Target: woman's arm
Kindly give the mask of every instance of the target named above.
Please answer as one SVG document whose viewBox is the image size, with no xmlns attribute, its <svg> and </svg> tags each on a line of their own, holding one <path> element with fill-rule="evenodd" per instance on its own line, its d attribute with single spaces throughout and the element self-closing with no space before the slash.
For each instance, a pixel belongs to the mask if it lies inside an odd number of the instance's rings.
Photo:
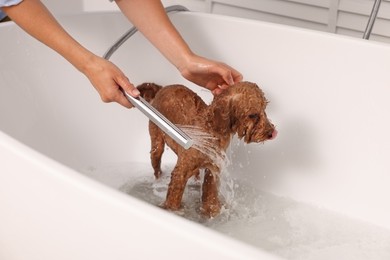
<svg viewBox="0 0 390 260">
<path fill-rule="evenodd" d="M 42 3 L 38 0 L 25 0 L 19 4 L 2 8 L 12 20 L 28 33 L 60 54 L 79 70 L 86 75 L 100 95 L 101 99 L 105 102 L 117 102 L 126 107 L 132 107 L 131 103 L 126 99 L 121 91 L 125 91 L 135 97 L 139 95 L 138 91 L 119 68 L 112 63 L 94 54 L 82 46 L 65 31 Z M 124 13 L 130 20 L 163 54 L 171 63 L 175 65 L 184 77 L 193 82 L 209 89 L 215 94 L 219 94 L 222 90 L 235 82 L 239 81 L 243 78 L 240 73 L 223 63 L 212 61 L 194 54 L 171 23 L 164 10 L 160 0 L 117 0 L 117 3 Z"/>
<path fill-rule="evenodd" d="M 116 0 L 117 5 L 130 21 L 174 66 L 176 66 L 183 76 L 194 83 L 212 90 L 215 95 L 221 93 L 221 88 L 225 88 L 234 83 L 242 79 L 241 74 L 232 68 L 223 63 L 212 61 L 194 54 L 173 25 L 166 14 L 162 4 L 160 0 Z"/>
<path fill-rule="evenodd" d="M 6 7 L 2 7 L 3 11 L 16 23 L 29 34 L 57 52 L 65 58 L 79 70 L 86 75 L 97 90 L 104 102 L 110 102 L 115 101 L 126 107 L 133 107 L 122 93 L 122 89 L 134 96 L 140 95 L 138 90 L 132 85 L 124 74 L 113 64 L 94 54 L 82 46 L 65 31 L 42 3 L 38 0 L 25 0 L 17 5 Z"/>
</svg>

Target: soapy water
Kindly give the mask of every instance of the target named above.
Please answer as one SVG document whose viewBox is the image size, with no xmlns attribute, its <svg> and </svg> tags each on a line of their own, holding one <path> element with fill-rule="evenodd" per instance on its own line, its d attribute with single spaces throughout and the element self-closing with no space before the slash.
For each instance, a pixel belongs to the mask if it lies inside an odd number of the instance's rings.
<svg viewBox="0 0 390 260">
<path fill-rule="evenodd" d="M 221 173 L 220 197 L 224 204 L 220 215 L 211 219 L 205 218 L 200 215 L 202 174 L 200 179 L 191 178 L 188 182 L 182 199 L 182 209 L 173 213 L 205 226 L 286 259 L 314 259 L 318 260 L 339 259 L 351 259 L 356 260 L 371 259 L 386 260 L 390 259 L 390 231 L 367 223 L 352 219 L 330 211 L 260 191 L 250 184 L 238 179 L 232 179 L 226 169 L 229 162 L 226 155 L 216 150 L 212 145 L 213 137 L 203 133 L 199 129 L 180 127 L 194 139 L 194 148 L 210 156 L 222 169 Z M 157 181 L 154 177 L 153 170 L 149 163 L 115 163 L 86 168 L 83 172 L 87 175 L 125 193 L 156 206 L 161 206 L 165 200 L 171 172 L 174 166 L 165 164 L 162 168 L 163 174 Z"/>
</svg>

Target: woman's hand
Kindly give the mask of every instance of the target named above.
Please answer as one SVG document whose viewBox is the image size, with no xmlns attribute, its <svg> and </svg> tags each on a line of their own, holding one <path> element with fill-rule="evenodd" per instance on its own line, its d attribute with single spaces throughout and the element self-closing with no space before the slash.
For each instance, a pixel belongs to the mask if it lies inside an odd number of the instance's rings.
<svg viewBox="0 0 390 260">
<path fill-rule="evenodd" d="M 182 76 L 196 84 L 211 90 L 215 94 L 220 94 L 222 90 L 235 83 L 242 80 L 241 74 L 232 68 L 225 64 L 207 59 L 194 54 L 169 19 L 160 0 L 130 0 L 115 0 L 118 6 L 131 22 L 180 72 Z"/>
<path fill-rule="evenodd" d="M 191 55 L 182 66 L 178 68 L 183 77 L 192 82 L 198 85 L 206 88 L 210 90 L 215 95 L 221 94 L 223 90 L 227 88 L 231 85 L 242 80 L 242 75 L 237 71 L 231 67 L 223 63 L 214 61 L 195 55 Z"/>
<path fill-rule="evenodd" d="M 127 100 L 122 91 L 124 91 L 134 97 L 136 97 L 140 94 L 138 90 L 129 80 L 123 73 L 120 69 L 111 62 L 97 56 L 93 56 L 87 64 L 82 70 L 82 71 L 88 78 L 94 87 L 98 92 L 103 102 L 116 102 L 120 104 L 125 107 L 130 108 L 134 106 Z"/>
<path fill-rule="evenodd" d="M 139 95 L 138 91 L 123 73 L 112 63 L 92 53 L 81 45 L 66 32 L 47 9 L 40 0 L 25 0 L 17 5 L 1 8 L 15 22 L 29 34 L 60 54 L 88 77 L 104 102 L 116 102 L 128 108 L 133 107 L 124 95 L 123 91 L 135 97 Z M 241 74 L 225 64 L 207 59 L 194 54 L 173 25 L 166 14 L 160 0 L 116 0 L 118 5 L 130 20 L 160 51 L 171 63 L 177 67 L 182 75 L 187 79 L 210 90 L 215 94 L 219 94 L 230 85 L 243 79 Z"/>
<path fill-rule="evenodd" d="M 139 95 L 138 90 L 131 84 L 126 76 L 112 63 L 92 53 L 81 45 L 65 31 L 44 5 L 38 0 L 23 0 L 20 4 L 2 8 L 12 19 L 15 22 L 28 33 L 60 54 L 78 69 L 86 75 L 100 95 L 103 102 L 116 102 L 128 108 L 132 107 L 131 103 L 127 100 L 122 91 L 126 91 L 129 94 L 135 97 Z"/>
</svg>

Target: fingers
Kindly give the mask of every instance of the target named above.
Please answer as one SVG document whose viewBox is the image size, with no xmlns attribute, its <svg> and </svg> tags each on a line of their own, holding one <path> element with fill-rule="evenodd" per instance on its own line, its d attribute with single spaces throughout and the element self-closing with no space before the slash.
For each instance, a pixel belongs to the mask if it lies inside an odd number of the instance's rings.
<svg viewBox="0 0 390 260">
<path fill-rule="evenodd" d="M 123 94 L 122 91 L 117 97 L 115 101 L 116 102 L 123 106 L 127 108 L 131 108 L 134 107 L 127 99 Z"/>
<path fill-rule="evenodd" d="M 123 106 L 127 108 L 132 108 L 133 106 L 126 97 L 123 92 L 125 92 L 133 97 L 138 97 L 140 94 L 139 90 L 131 83 L 130 82 L 126 76 L 122 75 L 121 76 L 117 78 L 116 82 L 118 86 L 117 85 L 117 90 L 118 90 L 114 98 L 113 97 L 113 101 L 118 103 Z"/>
<path fill-rule="evenodd" d="M 118 84 L 123 90 L 124 91 L 130 95 L 134 97 L 138 97 L 140 94 L 139 90 L 132 84 L 130 82 L 128 78 L 123 75 L 124 76 L 119 77 L 117 81 Z"/>
<path fill-rule="evenodd" d="M 229 66 L 225 64 L 222 64 L 223 68 L 222 67 L 222 71 L 220 74 L 227 85 L 228 86 L 232 85 L 235 83 L 242 81 L 243 77 L 241 73 Z M 220 85 L 223 86 L 224 84 Z"/>
<path fill-rule="evenodd" d="M 200 56 L 196 55 L 192 55 L 186 62 L 183 66 L 180 66 L 180 71 L 183 77 L 198 85 L 210 90 L 214 95 L 218 95 L 222 93 L 226 89 L 230 86 L 236 83 L 241 81 L 243 79 L 242 75 L 238 71 L 227 65 L 221 62 L 210 60 Z"/>
<path fill-rule="evenodd" d="M 114 81 L 111 85 L 107 86 L 99 92 L 101 99 L 104 103 L 107 103 L 116 102 L 123 106 L 127 108 L 129 108 L 133 107 L 132 105 L 127 99 L 120 88 Z"/>
<path fill-rule="evenodd" d="M 224 90 L 228 89 L 230 85 L 224 84 L 220 84 L 222 85 L 218 85 L 213 88 L 212 89 L 212 93 L 213 95 L 217 95 L 221 94 Z"/>
<path fill-rule="evenodd" d="M 217 63 L 217 65 L 214 69 L 213 73 L 214 73 L 218 76 L 214 78 L 215 82 L 209 82 L 211 86 L 215 86 L 211 88 L 214 95 L 218 95 L 221 93 L 230 86 L 236 83 L 241 81 L 243 77 L 241 73 L 229 66 L 223 63 Z"/>
<path fill-rule="evenodd" d="M 241 82 L 243 79 L 243 75 L 239 72 L 233 69 L 232 70 L 232 75 L 234 83 Z"/>
<path fill-rule="evenodd" d="M 97 56 L 93 56 L 90 62 L 86 65 L 83 71 L 99 94 L 103 102 L 108 103 L 112 102 L 116 102 L 125 107 L 129 108 L 133 107 L 131 103 L 127 99 L 124 94 L 125 92 L 134 97 L 138 97 L 140 94 L 138 90 L 129 80 L 119 68 L 109 61 Z"/>
<path fill-rule="evenodd" d="M 111 84 L 104 85 L 104 87 L 100 89 L 99 93 L 103 102 L 108 103 L 112 102 L 116 102 L 123 106 L 127 108 L 132 108 L 133 106 L 123 93 L 125 92 L 134 97 L 138 97 L 140 94 L 139 90 L 132 84 L 130 82 L 127 77 L 123 75 L 120 75 L 116 77 L 109 83 Z"/>
<path fill-rule="evenodd" d="M 232 73 L 229 67 L 227 65 L 227 68 L 223 68 L 221 75 L 226 84 L 221 84 L 221 86 L 223 85 L 228 86 L 233 85 L 235 83 L 233 78 Z"/>
<path fill-rule="evenodd" d="M 209 86 L 211 86 L 211 88 L 213 95 L 218 95 L 220 94 L 226 89 L 230 86 L 238 82 L 242 81 L 242 74 L 237 71 L 226 64 L 220 63 L 218 67 L 216 67 L 214 72 L 218 75 L 215 80 L 220 82 L 209 82 Z"/>
<path fill-rule="evenodd" d="M 220 88 L 219 87 L 215 88 L 213 91 L 212 89 L 212 94 L 215 95 L 219 95 L 224 91 Z"/>
</svg>

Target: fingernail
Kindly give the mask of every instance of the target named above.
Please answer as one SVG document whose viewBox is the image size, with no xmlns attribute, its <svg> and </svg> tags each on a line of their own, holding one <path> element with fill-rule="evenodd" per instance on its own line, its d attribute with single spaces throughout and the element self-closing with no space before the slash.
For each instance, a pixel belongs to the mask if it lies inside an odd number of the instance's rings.
<svg viewBox="0 0 390 260">
<path fill-rule="evenodd" d="M 131 91 L 134 96 L 139 96 L 140 94 L 139 90 L 136 88 Z"/>
</svg>

